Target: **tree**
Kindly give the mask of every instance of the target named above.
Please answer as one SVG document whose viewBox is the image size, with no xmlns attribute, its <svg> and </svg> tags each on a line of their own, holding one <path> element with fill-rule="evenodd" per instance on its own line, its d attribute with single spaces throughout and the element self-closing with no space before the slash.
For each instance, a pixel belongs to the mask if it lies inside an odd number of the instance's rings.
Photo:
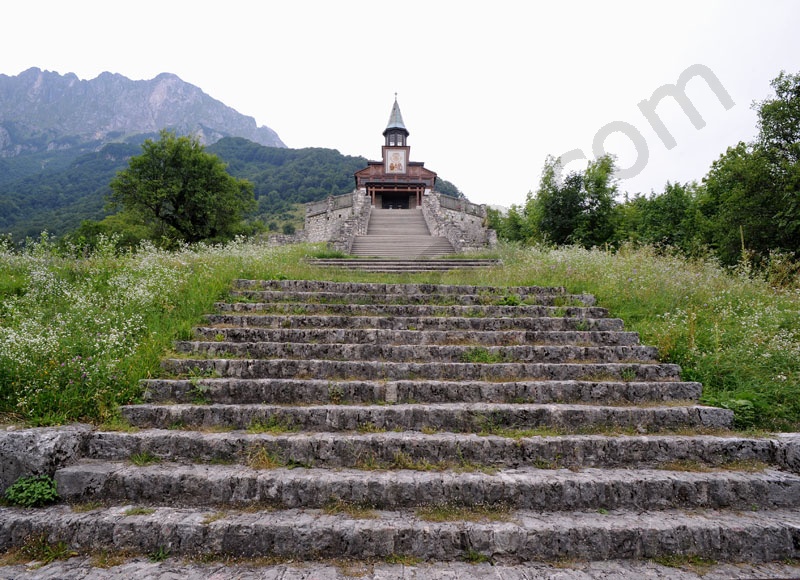
<svg viewBox="0 0 800 580">
<path fill-rule="evenodd" d="M 688 255 L 696 254 L 702 250 L 703 242 L 704 222 L 698 208 L 697 192 L 698 188 L 696 183 L 674 183 L 667 181 L 663 193 L 659 194 L 652 193 L 649 198 L 637 197 L 631 203 L 637 207 L 639 222 L 634 235 L 628 237 L 645 243 L 676 248 Z"/>
<path fill-rule="evenodd" d="M 775 182 L 775 189 L 780 196 L 780 206 L 776 208 L 775 217 L 776 225 L 783 230 L 790 240 L 795 241 L 789 249 L 796 252 L 800 251 L 800 176 L 800 73 L 792 75 L 782 71 L 771 83 L 775 96 L 753 105 L 758 110 L 759 126 L 759 135 L 757 146 L 767 158 L 772 176 Z"/>
<path fill-rule="evenodd" d="M 610 156 L 604 156 L 590 163 L 583 173 L 571 172 L 562 180 L 558 178 L 562 168 L 560 159 L 547 156 L 539 187 L 535 195 L 529 195 L 525 208 L 525 215 L 530 227 L 533 237 L 556 244 L 576 243 L 589 247 L 610 242 L 614 232 L 614 199 L 617 189 L 613 176 L 614 162 Z"/>
<path fill-rule="evenodd" d="M 776 186 L 768 159 L 761 148 L 740 142 L 736 147 L 731 147 L 713 163 L 708 175 L 703 179 L 704 195 L 698 200 L 700 210 L 708 220 L 708 241 L 724 264 L 735 264 L 742 256 L 742 247 L 758 256 L 766 256 L 771 249 L 786 248 L 785 230 L 776 226 L 777 214 L 782 211 L 782 197 Z"/>
<path fill-rule="evenodd" d="M 752 105 L 758 114 L 759 137 L 752 143 L 741 142 L 730 148 L 714 162 L 703 183 L 698 199 L 698 207 L 707 221 L 707 240 L 716 250 L 721 260 L 727 264 L 735 264 L 745 252 L 757 261 L 764 259 L 774 250 L 793 252 L 797 256 L 800 252 L 800 74 L 791 75 L 782 72 L 770 83 L 776 95 Z"/>
<path fill-rule="evenodd" d="M 613 175 L 615 167 L 613 157 L 605 155 L 589 163 L 583 175 L 581 195 L 580 211 L 577 224 L 572 236 L 573 241 L 586 247 L 599 246 L 612 240 L 614 232 L 613 217 L 617 185 Z"/>
<path fill-rule="evenodd" d="M 142 145 L 142 154 L 131 158 L 128 167 L 117 174 L 110 184 L 112 190 L 111 201 L 140 216 L 146 222 L 154 222 L 164 228 L 167 236 L 184 240 L 191 243 L 209 239 L 226 239 L 232 237 L 244 214 L 255 207 L 253 187 L 248 181 L 235 178 L 227 173 L 225 164 L 217 157 L 206 152 L 197 139 L 192 137 L 179 137 L 168 131 L 161 131 L 159 141 L 147 140 Z"/>
</svg>

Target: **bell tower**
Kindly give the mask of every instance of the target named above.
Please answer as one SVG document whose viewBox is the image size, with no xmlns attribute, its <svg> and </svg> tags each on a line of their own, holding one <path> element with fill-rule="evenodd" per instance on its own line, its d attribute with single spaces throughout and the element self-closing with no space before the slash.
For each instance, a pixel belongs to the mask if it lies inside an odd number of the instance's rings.
<svg viewBox="0 0 800 580">
<path fill-rule="evenodd" d="M 404 124 L 398 102 L 396 92 L 395 99 L 387 126 L 383 133 L 385 140 L 385 147 L 391 147 L 398 146 L 402 147 L 406 146 L 406 140 L 409 134 Z"/>
<path fill-rule="evenodd" d="M 424 195 L 435 188 L 436 173 L 425 168 L 422 162 L 410 161 L 410 148 L 407 143 L 409 132 L 405 126 L 397 99 L 396 93 L 388 124 L 383 132 L 385 140 L 382 149 L 382 161 L 368 161 L 368 167 L 355 172 L 356 188 L 369 195 L 373 206 L 384 209 L 406 209 L 421 208 Z"/>
</svg>

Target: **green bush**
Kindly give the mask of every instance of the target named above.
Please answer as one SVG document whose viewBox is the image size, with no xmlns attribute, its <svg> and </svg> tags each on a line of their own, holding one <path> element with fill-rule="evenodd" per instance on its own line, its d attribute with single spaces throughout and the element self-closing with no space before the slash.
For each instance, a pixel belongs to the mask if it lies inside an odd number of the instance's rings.
<svg viewBox="0 0 800 580">
<path fill-rule="evenodd" d="M 21 477 L 7 489 L 4 495 L 5 500 L 11 504 L 27 508 L 34 507 L 39 507 L 57 501 L 59 497 L 56 488 L 56 484 L 53 478 L 47 475 L 38 475 L 40 476 Z"/>
</svg>

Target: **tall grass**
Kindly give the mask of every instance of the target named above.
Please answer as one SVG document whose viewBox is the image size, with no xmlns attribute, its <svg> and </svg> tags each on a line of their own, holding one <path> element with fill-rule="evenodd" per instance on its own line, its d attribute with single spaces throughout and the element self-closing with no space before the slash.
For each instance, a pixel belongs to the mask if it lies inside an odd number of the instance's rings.
<svg viewBox="0 0 800 580">
<path fill-rule="evenodd" d="M 176 339 L 189 338 L 192 329 L 229 290 L 233 278 L 280 279 L 314 279 L 398 282 L 434 282 L 479 285 L 557 285 L 576 293 L 592 293 L 614 316 L 623 318 L 628 328 L 640 332 L 644 343 L 658 346 L 664 360 L 682 364 L 684 379 L 704 382 L 704 402 L 733 408 L 740 426 L 777 430 L 800 430 L 800 289 L 776 289 L 746 268 L 728 272 L 711 260 L 695 260 L 660 254 L 648 247 L 624 247 L 616 253 L 576 248 L 526 248 L 510 245 L 499 248 L 500 267 L 480 271 L 399 275 L 385 275 L 316 268 L 305 261 L 320 248 L 307 245 L 273 248 L 239 240 L 224 246 L 195 246 L 167 252 L 146 244 L 132 252 L 118 254 L 109 239 L 88 256 L 75 249 L 58 249 L 45 237 L 20 252 L 0 244 L 0 413 L 33 425 L 55 424 L 78 420 L 100 422 L 114 418 L 118 405 L 136 401 L 140 394 L 139 379 L 158 375 L 160 360 Z"/>
<path fill-rule="evenodd" d="M 212 311 L 214 301 L 224 296 L 236 276 L 278 277 L 283 263 L 299 263 L 304 251 L 300 248 L 278 251 L 241 242 L 220 246 L 200 246 L 167 252 L 145 243 L 135 252 L 117 254 L 112 240 L 104 240 L 91 255 L 57 248 L 45 237 L 18 253 L 0 245 L 0 385 L 0 413 L 37 425 L 55 424 L 78 420 L 99 422 L 113 418 L 118 405 L 135 401 L 140 394 L 139 379 L 158 375 L 160 360 L 175 339 L 190 337 L 192 326 L 200 321 L 203 314 Z"/>
<path fill-rule="evenodd" d="M 781 431 L 800 431 L 800 290 L 796 281 L 781 288 L 773 287 L 765 278 L 744 265 L 734 270 L 724 269 L 711 259 L 692 260 L 676 255 L 665 255 L 650 247 L 625 246 L 616 252 L 569 247 L 556 249 L 507 247 L 503 281 L 508 283 L 562 285 L 572 292 L 592 293 L 616 317 L 623 318 L 629 330 L 639 331 L 644 343 L 658 346 L 662 360 L 682 365 L 684 379 L 704 383 L 703 402 L 734 409 L 738 426 Z M 764 271 L 787 283 L 785 277 L 768 268 Z"/>
</svg>

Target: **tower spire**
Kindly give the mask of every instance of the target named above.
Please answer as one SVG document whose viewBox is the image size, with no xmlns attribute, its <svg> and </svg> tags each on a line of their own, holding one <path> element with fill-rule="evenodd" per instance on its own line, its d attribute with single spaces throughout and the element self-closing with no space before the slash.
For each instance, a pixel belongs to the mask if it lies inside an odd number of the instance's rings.
<svg viewBox="0 0 800 580">
<path fill-rule="evenodd" d="M 404 124 L 397 99 L 397 93 L 395 93 L 395 99 L 390 115 L 389 121 L 386 128 L 384 135 L 391 129 L 399 129 L 405 131 L 407 137 L 408 132 Z"/>
</svg>

